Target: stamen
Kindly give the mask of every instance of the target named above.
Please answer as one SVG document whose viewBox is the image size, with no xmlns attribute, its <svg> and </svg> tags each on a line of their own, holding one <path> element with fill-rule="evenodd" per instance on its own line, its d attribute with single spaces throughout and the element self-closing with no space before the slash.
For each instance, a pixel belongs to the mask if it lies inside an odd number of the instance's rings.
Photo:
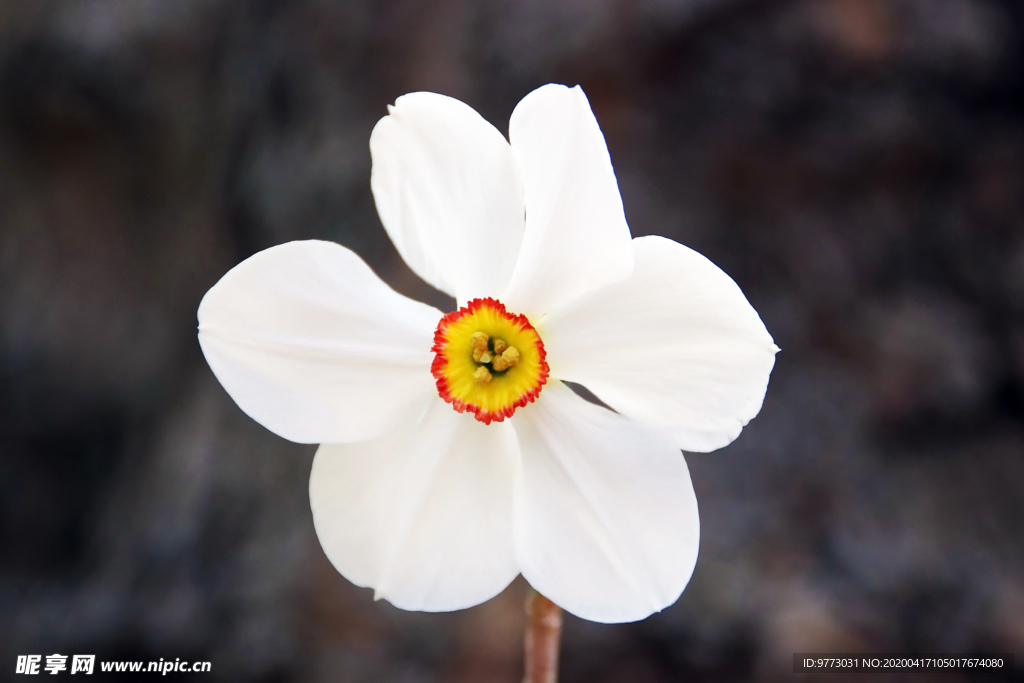
<svg viewBox="0 0 1024 683">
<path fill-rule="evenodd" d="M 509 345 L 502 339 L 496 337 L 492 340 L 487 334 L 481 331 L 477 331 L 470 335 L 470 339 L 473 360 L 481 365 L 490 364 L 494 371 L 502 372 L 515 365 L 519 362 L 520 356 L 518 349 Z M 473 376 L 478 383 L 485 383 L 490 381 L 492 376 L 488 373 L 485 380 L 478 369 Z"/>
<path fill-rule="evenodd" d="M 485 366 L 479 366 L 473 374 L 473 378 L 476 383 L 481 385 L 490 383 L 493 377 Z"/>
<path fill-rule="evenodd" d="M 491 361 L 491 357 L 488 346 L 489 338 L 487 334 L 478 330 L 470 336 L 470 340 L 473 351 L 472 356 L 474 361 L 478 363 L 487 363 Z"/>
<path fill-rule="evenodd" d="M 514 347 L 510 346 L 505 349 L 501 355 L 494 358 L 492 362 L 492 366 L 495 371 L 501 372 L 517 364 L 520 359 L 520 352 Z"/>
</svg>

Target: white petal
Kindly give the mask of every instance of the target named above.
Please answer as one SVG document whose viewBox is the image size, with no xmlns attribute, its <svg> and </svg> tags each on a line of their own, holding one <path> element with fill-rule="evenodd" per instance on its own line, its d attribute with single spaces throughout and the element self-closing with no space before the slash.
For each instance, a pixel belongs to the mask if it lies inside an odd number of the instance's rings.
<svg viewBox="0 0 1024 683">
<path fill-rule="evenodd" d="M 520 409 L 513 422 L 519 442 L 522 466 L 516 490 L 515 523 L 516 552 L 522 574 L 535 589 L 571 613 L 589 620 L 608 623 L 639 620 L 675 602 L 692 575 L 698 551 L 699 523 L 696 500 L 683 454 L 662 434 L 644 428 L 611 411 L 584 401 L 560 382 L 550 382 L 535 403 Z"/>
<path fill-rule="evenodd" d="M 517 105 L 510 122 L 510 140 L 523 180 L 526 202 L 526 230 L 519 259 L 503 301 L 511 310 L 538 317 L 555 306 L 593 289 L 628 277 L 632 268 L 632 254 L 629 247 L 630 237 L 615 176 L 603 135 L 581 89 L 549 84 L 532 92 Z"/>
<path fill-rule="evenodd" d="M 405 610 L 446 611 L 477 605 L 502 591 L 518 573 L 512 545 L 512 492 L 517 456 L 514 434 L 508 424 L 483 425 L 467 414 L 459 414 L 439 398 L 431 402 L 422 419 L 375 441 L 343 445 L 322 445 L 315 456 L 310 479 L 310 498 L 316 532 L 328 558 L 341 574 L 357 585 L 375 587 L 376 595 Z"/>
<path fill-rule="evenodd" d="M 320 241 L 299 241 L 263 250 L 230 270 L 205 296 L 198 310 L 200 345 L 212 370 L 232 398 L 253 419 L 284 438 L 303 443 L 344 442 L 373 438 L 413 415 L 436 390 L 430 369 L 433 333 L 442 314 L 435 309 L 397 294 L 381 281 L 357 255 L 338 244 Z"/>
<path fill-rule="evenodd" d="M 540 325 L 552 376 L 582 384 L 619 413 L 668 431 L 683 450 L 707 452 L 731 443 L 761 408 L 777 348 L 757 314 L 734 281 L 701 254 L 662 237 L 641 237 L 632 241 L 637 264 L 630 279 L 585 296 L 554 312 Z"/>
<path fill-rule="evenodd" d="M 498 296 L 504 291 L 518 255 L 524 227 L 523 191 L 509 145 L 502 134 L 469 106 L 453 98 L 431 93 L 415 93 L 399 97 L 387 116 L 379 121 L 370 138 L 372 161 L 371 186 L 382 223 L 407 264 L 425 281 L 457 298 L 460 305 L 475 297 Z"/>
</svg>

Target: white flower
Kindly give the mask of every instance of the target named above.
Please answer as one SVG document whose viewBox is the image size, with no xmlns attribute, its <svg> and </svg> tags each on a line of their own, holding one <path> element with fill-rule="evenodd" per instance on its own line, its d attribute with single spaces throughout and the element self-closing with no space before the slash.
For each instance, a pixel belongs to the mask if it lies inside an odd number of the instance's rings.
<svg viewBox="0 0 1024 683">
<path fill-rule="evenodd" d="M 291 242 L 258 253 L 228 272 L 206 295 L 199 309 L 199 340 L 210 366 L 231 397 L 255 420 L 288 440 L 321 444 L 313 464 L 309 491 L 316 532 L 329 559 L 346 578 L 406 610 L 446 611 L 473 606 L 499 593 L 520 572 L 534 588 L 573 614 L 602 623 L 639 620 L 675 602 L 692 574 L 698 550 L 699 524 L 695 497 L 682 450 L 707 452 L 729 444 L 760 409 L 778 348 L 734 281 L 701 255 L 665 237 L 631 237 L 604 139 L 582 89 L 548 84 L 525 97 L 511 115 L 510 142 L 466 104 L 438 94 L 416 93 L 400 97 L 371 134 L 372 188 L 382 222 L 402 257 L 422 279 L 457 298 L 459 311 L 447 314 L 393 292 L 348 248 L 322 241 Z M 584 384 L 615 412 L 583 400 L 559 380 Z"/>
</svg>

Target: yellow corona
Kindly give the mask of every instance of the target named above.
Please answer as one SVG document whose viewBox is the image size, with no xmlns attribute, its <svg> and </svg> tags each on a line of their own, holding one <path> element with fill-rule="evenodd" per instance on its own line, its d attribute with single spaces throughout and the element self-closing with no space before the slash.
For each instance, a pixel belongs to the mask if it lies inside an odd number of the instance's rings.
<svg viewBox="0 0 1024 683">
<path fill-rule="evenodd" d="M 508 312 L 500 302 L 490 298 L 472 300 L 465 306 L 442 317 L 435 333 L 433 350 L 435 357 L 431 368 L 440 396 L 458 412 L 472 412 L 478 421 L 488 424 L 502 421 L 513 414 L 517 408 L 535 400 L 547 380 L 549 371 L 543 343 L 536 330 L 525 316 Z"/>
</svg>

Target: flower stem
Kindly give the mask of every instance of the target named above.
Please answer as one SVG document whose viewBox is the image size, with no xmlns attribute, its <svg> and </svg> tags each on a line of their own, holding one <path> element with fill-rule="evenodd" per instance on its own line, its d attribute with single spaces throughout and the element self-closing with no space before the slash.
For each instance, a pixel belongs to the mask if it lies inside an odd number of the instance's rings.
<svg viewBox="0 0 1024 683">
<path fill-rule="evenodd" d="M 525 675 L 522 683 L 557 683 L 559 654 L 562 625 L 562 609 L 541 594 L 531 589 L 526 601 L 526 610 L 527 618 L 524 643 L 525 655 Z"/>
</svg>

